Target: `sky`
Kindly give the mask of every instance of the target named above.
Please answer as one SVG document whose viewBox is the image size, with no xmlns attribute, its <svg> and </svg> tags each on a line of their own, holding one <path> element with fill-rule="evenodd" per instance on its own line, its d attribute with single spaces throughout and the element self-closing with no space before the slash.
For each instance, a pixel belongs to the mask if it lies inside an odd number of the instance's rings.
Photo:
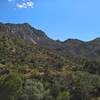
<svg viewBox="0 0 100 100">
<path fill-rule="evenodd" d="M 43 30 L 50 38 L 57 40 L 61 40 L 63 41 L 69 38 L 71 38 L 78 39 L 86 41 L 91 40 L 97 37 L 100 37 L 100 0 L 0 0 L 0 22 L 7 23 L 27 23 L 31 24 L 35 28 Z"/>
</svg>

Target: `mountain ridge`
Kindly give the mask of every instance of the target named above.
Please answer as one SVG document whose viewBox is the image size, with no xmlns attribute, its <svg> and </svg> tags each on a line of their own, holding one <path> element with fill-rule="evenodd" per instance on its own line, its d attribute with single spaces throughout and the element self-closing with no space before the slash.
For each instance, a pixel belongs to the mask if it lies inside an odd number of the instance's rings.
<svg viewBox="0 0 100 100">
<path fill-rule="evenodd" d="M 51 38 L 47 36 L 47 34 L 43 31 L 39 29 L 34 27 L 28 23 L 4 23 L 0 22 L 0 26 L 4 25 L 5 26 L 10 26 L 8 27 L 13 26 L 13 27 L 16 26 L 20 26 L 18 27 L 23 26 L 29 28 L 33 30 L 36 29 L 34 30 L 40 31 L 43 36 L 44 34 L 44 36 L 49 38 L 55 41 L 63 42 L 72 41 L 79 41 L 87 43 L 85 42 L 91 42 L 95 40 L 95 41 L 100 40 L 100 37 L 97 37 L 93 39 L 85 41 L 86 40 L 82 40 L 77 38 L 70 38 L 63 40 L 58 40 L 60 39 L 56 40 Z M 11 30 L 12 30 L 12 29 L 11 28 Z M 1 30 L 0 29 L 0 31 L 1 31 Z"/>
<path fill-rule="evenodd" d="M 41 30 L 37 29 L 33 27 L 27 23 L 19 24 L 5 23 L 7 24 L 0 23 L 0 32 L 3 32 L 8 33 L 13 37 L 14 34 L 16 36 L 14 37 L 19 37 L 24 39 L 25 40 L 26 40 L 31 43 L 44 47 L 48 48 L 62 55 L 67 56 L 73 56 L 77 57 L 86 58 L 93 60 L 98 60 L 99 62 L 100 56 L 100 38 L 98 37 L 93 40 L 89 41 L 84 41 L 77 39 L 68 39 L 64 41 L 57 41 L 50 38 L 46 35 L 46 33 Z"/>
</svg>

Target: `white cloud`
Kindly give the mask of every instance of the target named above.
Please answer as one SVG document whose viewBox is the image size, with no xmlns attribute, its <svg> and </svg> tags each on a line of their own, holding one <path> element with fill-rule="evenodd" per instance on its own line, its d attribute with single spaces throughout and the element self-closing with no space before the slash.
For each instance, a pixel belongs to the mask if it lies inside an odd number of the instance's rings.
<svg viewBox="0 0 100 100">
<path fill-rule="evenodd" d="M 15 7 L 18 8 L 33 8 L 34 7 L 34 3 L 33 0 L 8 0 L 8 2 L 13 2 L 13 5 L 17 6 Z"/>
<path fill-rule="evenodd" d="M 34 6 L 34 2 L 30 0 L 22 0 L 22 2 L 21 3 L 17 3 L 16 6 L 16 7 L 21 8 L 33 8 Z"/>
</svg>

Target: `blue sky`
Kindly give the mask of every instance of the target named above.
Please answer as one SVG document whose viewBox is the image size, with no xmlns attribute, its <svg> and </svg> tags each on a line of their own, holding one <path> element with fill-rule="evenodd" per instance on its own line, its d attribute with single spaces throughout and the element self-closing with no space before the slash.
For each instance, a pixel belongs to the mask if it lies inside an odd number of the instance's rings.
<svg viewBox="0 0 100 100">
<path fill-rule="evenodd" d="M 29 23 L 34 27 L 41 29 L 46 32 L 47 35 L 52 38 L 55 39 L 65 40 L 69 38 L 75 38 L 83 40 L 90 40 L 100 36 L 100 0 L 1 0 L 0 3 L 0 22 L 2 22 L 9 23 L 7 22 L 16 23 L 21 23 L 25 22 Z"/>
</svg>

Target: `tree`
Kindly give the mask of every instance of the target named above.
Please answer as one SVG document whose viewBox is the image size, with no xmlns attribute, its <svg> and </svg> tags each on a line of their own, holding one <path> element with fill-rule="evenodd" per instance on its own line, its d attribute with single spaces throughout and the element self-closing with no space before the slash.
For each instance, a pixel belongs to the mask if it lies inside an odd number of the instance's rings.
<svg viewBox="0 0 100 100">
<path fill-rule="evenodd" d="M 17 99 L 19 94 L 20 94 L 22 87 L 22 81 L 21 77 L 17 74 L 13 73 L 15 74 L 12 73 L 4 76 L 2 76 L 0 78 L 0 100 L 16 100 L 16 97 Z"/>
<path fill-rule="evenodd" d="M 60 92 L 58 98 L 57 96 L 57 100 L 70 100 L 70 93 L 66 91 L 62 91 L 64 92 Z"/>
<path fill-rule="evenodd" d="M 21 100 L 44 100 L 44 98 L 48 95 L 49 91 L 48 89 L 46 90 L 42 82 L 39 81 L 34 79 L 34 80 L 27 79 L 25 83 L 24 90 L 23 94 L 21 98 L 23 98 Z M 26 99 L 24 99 L 24 98 L 25 98 Z"/>
</svg>

